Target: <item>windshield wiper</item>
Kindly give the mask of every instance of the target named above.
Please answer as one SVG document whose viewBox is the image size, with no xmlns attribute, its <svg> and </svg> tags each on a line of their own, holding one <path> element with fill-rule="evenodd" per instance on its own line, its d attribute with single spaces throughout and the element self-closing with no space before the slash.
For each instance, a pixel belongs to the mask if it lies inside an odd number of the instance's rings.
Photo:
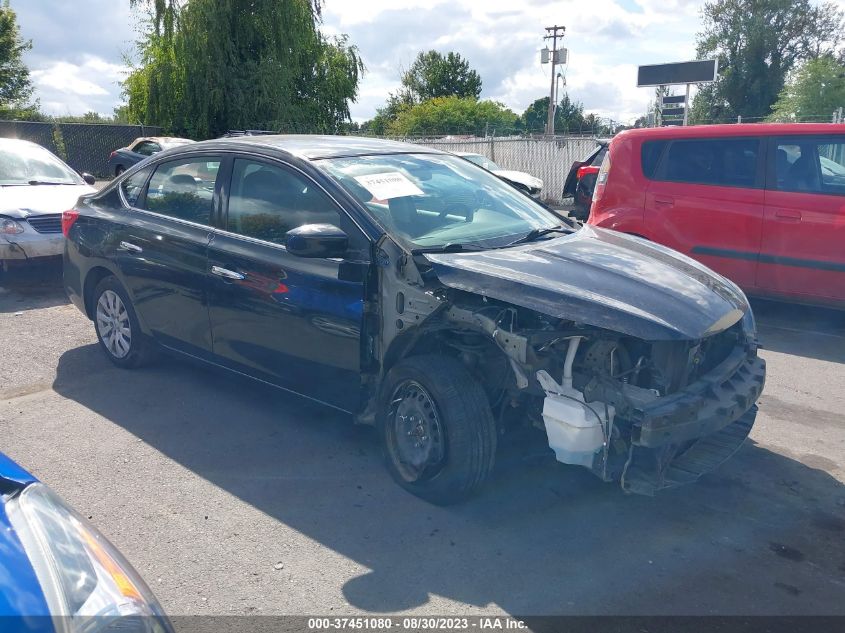
<svg viewBox="0 0 845 633">
<path fill-rule="evenodd" d="M 75 183 L 61 182 L 41 180 L 34 179 L 28 181 L 28 185 L 71 185 Z"/>
<path fill-rule="evenodd" d="M 420 248 L 412 250 L 413 255 L 429 253 L 471 252 L 481 251 L 486 249 L 476 245 L 450 242 L 442 246 L 426 248 Z"/>
<path fill-rule="evenodd" d="M 571 233 L 574 229 L 560 225 L 559 226 L 532 229 L 528 234 L 516 240 L 505 245 L 505 248 L 518 244 L 530 242 L 550 233 Z"/>
</svg>

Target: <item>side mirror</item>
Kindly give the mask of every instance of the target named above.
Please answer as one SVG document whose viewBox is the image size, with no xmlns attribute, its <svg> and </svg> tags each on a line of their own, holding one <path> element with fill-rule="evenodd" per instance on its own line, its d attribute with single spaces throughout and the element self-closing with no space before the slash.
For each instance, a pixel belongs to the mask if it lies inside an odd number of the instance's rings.
<svg viewBox="0 0 845 633">
<path fill-rule="evenodd" d="M 96 184 L 96 178 L 92 175 L 88 173 L 84 173 L 80 175 L 87 184 L 92 186 Z"/>
<path fill-rule="evenodd" d="M 330 224 L 306 224 L 290 230 L 286 234 L 286 247 L 288 252 L 294 255 L 309 258 L 332 258 L 345 256 L 348 246 L 348 236 L 339 228 Z"/>
</svg>

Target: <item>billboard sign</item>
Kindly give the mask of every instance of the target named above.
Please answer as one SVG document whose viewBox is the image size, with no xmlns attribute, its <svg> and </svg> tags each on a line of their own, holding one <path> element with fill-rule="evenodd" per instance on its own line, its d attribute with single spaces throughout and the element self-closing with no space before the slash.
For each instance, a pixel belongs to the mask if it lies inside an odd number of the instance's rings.
<svg viewBox="0 0 845 633">
<path fill-rule="evenodd" d="M 698 83 L 706 83 L 715 81 L 718 69 L 717 59 L 684 62 L 638 66 L 637 87 Z"/>
<path fill-rule="evenodd" d="M 673 104 L 684 104 L 686 99 L 685 95 L 675 95 L 673 96 L 666 96 L 662 97 L 662 102 L 664 105 Z"/>
</svg>

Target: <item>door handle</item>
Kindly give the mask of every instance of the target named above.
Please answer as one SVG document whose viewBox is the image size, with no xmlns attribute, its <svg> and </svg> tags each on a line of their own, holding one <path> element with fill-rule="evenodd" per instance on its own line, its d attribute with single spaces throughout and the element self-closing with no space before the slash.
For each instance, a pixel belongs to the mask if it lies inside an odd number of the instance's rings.
<svg viewBox="0 0 845 633">
<path fill-rule="evenodd" d="M 777 209 L 774 213 L 775 218 L 780 220 L 796 222 L 802 220 L 802 215 L 800 211 Z"/>
<path fill-rule="evenodd" d="M 219 266 L 212 266 L 211 273 L 222 278 L 232 280 L 244 280 L 246 277 L 246 275 L 238 272 L 223 268 Z"/>
<path fill-rule="evenodd" d="M 134 244 L 125 241 L 121 241 L 118 246 L 118 250 L 126 251 L 136 253 L 143 253 L 143 248 Z"/>
<path fill-rule="evenodd" d="M 655 205 L 660 206 L 671 207 L 674 203 L 674 199 L 670 197 L 655 197 L 654 200 Z"/>
</svg>

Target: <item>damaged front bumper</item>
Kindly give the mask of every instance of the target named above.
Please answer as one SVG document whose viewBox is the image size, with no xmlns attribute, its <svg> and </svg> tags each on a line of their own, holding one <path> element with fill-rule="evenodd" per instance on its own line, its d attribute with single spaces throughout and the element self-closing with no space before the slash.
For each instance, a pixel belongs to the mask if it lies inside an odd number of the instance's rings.
<svg viewBox="0 0 845 633">
<path fill-rule="evenodd" d="M 678 392 L 656 400 L 635 410 L 628 456 L 620 478 L 623 489 L 640 494 L 654 494 L 657 490 L 693 482 L 701 475 L 714 469 L 738 450 L 750 432 L 756 418 L 757 408 L 755 404 L 763 389 L 765 381 L 765 361 L 741 348 L 736 349 L 724 361 L 705 376 Z"/>
<path fill-rule="evenodd" d="M 64 236 L 60 233 L 49 233 L 45 234 L 39 233 L 27 227 L 23 233 L 12 235 L 0 235 L 0 260 L 26 260 L 43 257 L 62 256 L 64 248 Z"/>
</svg>

